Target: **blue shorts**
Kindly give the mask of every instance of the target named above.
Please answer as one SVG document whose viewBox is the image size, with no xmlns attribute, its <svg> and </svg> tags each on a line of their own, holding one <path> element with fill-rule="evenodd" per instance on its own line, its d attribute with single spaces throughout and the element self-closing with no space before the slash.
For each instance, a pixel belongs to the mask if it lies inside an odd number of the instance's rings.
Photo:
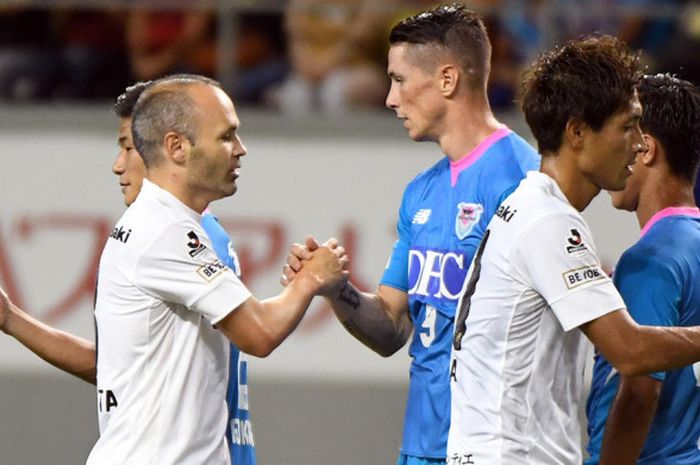
<svg viewBox="0 0 700 465">
<path fill-rule="evenodd" d="M 446 462 L 446 459 L 426 458 L 406 455 L 401 453 L 395 465 L 444 465 Z"/>
</svg>

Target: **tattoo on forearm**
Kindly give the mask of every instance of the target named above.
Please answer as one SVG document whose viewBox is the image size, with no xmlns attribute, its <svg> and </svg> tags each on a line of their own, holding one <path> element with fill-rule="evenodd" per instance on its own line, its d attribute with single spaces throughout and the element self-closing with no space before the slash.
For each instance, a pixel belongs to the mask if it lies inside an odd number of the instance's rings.
<svg viewBox="0 0 700 465">
<path fill-rule="evenodd" d="M 339 294 L 338 300 L 344 303 L 350 307 L 355 310 L 359 307 L 360 303 L 360 295 L 358 291 L 354 287 L 348 283 L 345 283 Z"/>
</svg>

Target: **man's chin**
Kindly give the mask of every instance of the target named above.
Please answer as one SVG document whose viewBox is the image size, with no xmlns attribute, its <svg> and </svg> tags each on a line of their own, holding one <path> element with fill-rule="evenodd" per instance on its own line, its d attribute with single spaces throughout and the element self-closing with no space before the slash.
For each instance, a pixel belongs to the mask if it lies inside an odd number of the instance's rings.
<svg viewBox="0 0 700 465">
<path fill-rule="evenodd" d="M 431 141 L 431 139 L 424 134 L 418 133 L 413 133 L 413 134 L 409 132 L 409 137 L 413 140 L 417 142 L 422 142 Z"/>
<path fill-rule="evenodd" d="M 235 183 L 230 186 L 228 186 L 224 193 L 225 198 L 226 197 L 234 195 L 237 191 L 237 186 Z"/>
<path fill-rule="evenodd" d="M 618 210 L 629 211 L 631 212 L 634 211 L 634 207 L 630 206 L 629 203 L 625 201 L 624 191 L 608 191 L 611 198 L 611 203 L 614 208 Z"/>
</svg>

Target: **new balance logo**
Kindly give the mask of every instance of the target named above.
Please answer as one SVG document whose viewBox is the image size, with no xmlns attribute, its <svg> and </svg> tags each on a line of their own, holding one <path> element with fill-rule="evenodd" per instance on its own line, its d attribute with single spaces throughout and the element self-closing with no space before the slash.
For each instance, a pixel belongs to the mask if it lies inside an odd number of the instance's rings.
<svg viewBox="0 0 700 465">
<path fill-rule="evenodd" d="M 413 224 L 426 224 L 429 218 L 431 213 L 431 209 L 419 209 L 414 216 L 413 220 L 412 221 Z"/>
</svg>

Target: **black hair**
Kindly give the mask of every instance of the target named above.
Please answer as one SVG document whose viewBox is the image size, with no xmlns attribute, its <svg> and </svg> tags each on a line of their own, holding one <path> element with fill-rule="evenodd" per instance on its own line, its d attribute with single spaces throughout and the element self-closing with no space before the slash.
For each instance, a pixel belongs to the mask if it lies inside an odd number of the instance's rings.
<svg viewBox="0 0 700 465">
<path fill-rule="evenodd" d="M 655 75 L 645 75 L 640 82 L 638 90 L 643 109 L 643 115 L 640 122 L 640 126 L 644 132 L 649 134 L 659 141 L 664 150 L 669 168 L 672 174 L 690 182 L 694 182 L 700 159 L 700 94 L 697 87 L 691 83 L 668 74 L 657 74 Z"/>
<path fill-rule="evenodd" d="M 631 102 L 642 72 L 638 54 L 632 53 L 623 41 L 611 36 L 601 35 L 571 40 L 562 47 L 541 54 L 526 74 L 522 86 L 522 108 L 527 122 L 537 142 L 540 153 L 544 155 L 553 153 L 560 148 L 564 130 L 568 121 L 573 118 L 581 120 L 595 131 L 599 131 L 608 119 Z"/>
<path fill-rule="evenodd" d="M 476 13 L 468 9 L 463 5 L 455 3 L 451 5 L 443 5 L 430 10 L 404 19 L 394 26 L 390 32 L 389 37 L 390 45 L 405 43 L 420 45 L 436 45 L 445 48 L 454 58 L 468 77 L 470 87 L 485 87 L 490 69 L 491 46 L 484 23 Z"/>
</svg>

